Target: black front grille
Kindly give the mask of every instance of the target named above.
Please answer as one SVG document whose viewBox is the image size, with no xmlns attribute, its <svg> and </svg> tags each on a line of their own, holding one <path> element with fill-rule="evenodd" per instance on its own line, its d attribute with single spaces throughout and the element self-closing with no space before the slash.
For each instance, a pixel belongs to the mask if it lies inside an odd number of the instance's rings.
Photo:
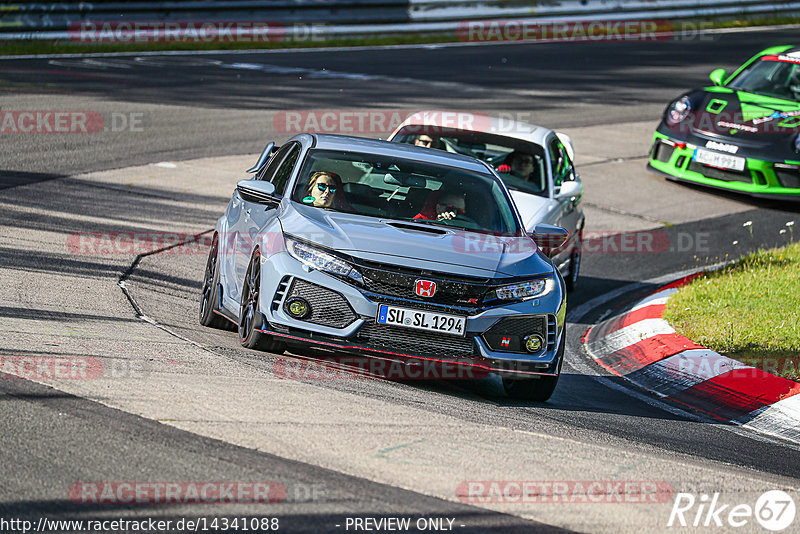
<svg viewBox="0 0 800 534">
<path fill-rule="evenodd" d="M 776 176 L 780 183 L 782 187 L 791 188 L 800 188 L 800 170 L 798 170 L 775 168 L 775 172 Z"/>
<path fill-rule="evenodd" d="M 372 293 L 416 301 L 423 303 L 470 308 L 481 308 L 484 298 L 489 288 L 487 279 L 456 277 L 442 273 L 437 273 L 390 267 L 381 268 L 372 266 L 359 265 L 359 270 L 363 276 L 365 288 Z M 428 298 L 419 296 L 415 294 L 416 281 L 421 279 L 436 282 L 436 291 L 433 297 Z"/>
<path fill-rule="evenodd" d="M 286 308 L 286 302 L 293 297 L 300 297 L 306 300 L 310 304 L 312 312 L 310 316 L 302 320 L 315 324 L 337 328 L 344 328 L 356 320 L 357 316 L 345 298 L 338 293 L 331 290 L 304 280 L 295 278 L 292 282 L 284 302 L 284 311 L 291 317 Z"/>
<path fill-rule="evenodd" d="M 456 359 L 461 358 L 470 358 L 474 356 L 474 341 L 472 337 L 461 337 L 432 333 L 420 330 L 408 329 L 378 324 L 373 322 L 367 322 L 359 329 L 354 341 L 366 347 L 395 353 L 436 358 Z"/>
<path fill-rule="evenodd" d="M 538 334 L 545 343 L 545 347 L 550 348 L 550 341 L 548 333 L 549 315 L 532 315 L 519 317 L 508 317 L 500 320 L 483 334 L 483 338 L 492 351 L 509 352 L 526 352 L 524 345 L 524 338 L 531 334 Z"/>
<path fill-rule="evenodd" d="M 674 151 L 674 147 L 669 145 L 662 141 L 658 141 L 654 144 L 653 151 L 653 158 L 660 162 L 668 163 Z"/>
<path fill-rule="evenodd" d="M 730 182 L 733 181 L 751 184 L 753 183 L 749 170 L 739 171 L 727 169 L 725 170 L 716 168 L 692 161 L 688 166 L 688 170 L 699 173 L 706 177 Z"/>
</svg>

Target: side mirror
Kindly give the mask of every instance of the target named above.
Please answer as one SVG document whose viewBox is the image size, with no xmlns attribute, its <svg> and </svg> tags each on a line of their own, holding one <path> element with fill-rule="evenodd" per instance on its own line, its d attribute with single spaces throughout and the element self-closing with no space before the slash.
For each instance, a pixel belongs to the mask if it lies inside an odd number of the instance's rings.
<svg viewBox="0 0 800 534">
<path fill-rule="evenodd" d="M 566 181 L 568 182 L 563 182 L 558 193 L 556 194 L 556 198 L 559 199 L 577 197 L 582 194 L 582 183 L 577 181 Z"/>
<path fill-rule="evenodd" d="M 556 249 L 564 244 L 569 236 L 569 232 L 564 228 L 557 226 L 543 223 L 539 223 L 534 228 L 534 232 L 529 235 L 536 241 L 537 245 L 547 253 L 549 250 Z"/>
<path fill-rule="evenodd" d="M 271 155 L 273 151 L 276 147 L 274 142 L 269 142 L 266 146 L 262 152 L 256 164 L 245 172 L 252 174 L 258 173 L 264 166 L 268 162 Z"/>
<path fill-rule="evenodd" d="M 722 86 L 726 77 L 726 73 L 725 69 L 719 69 L 715 70 L 711 72 L 709 76 L 714 85 Z"/>
<path fill-rule="evenodd" d="M 237 183 L 237 188 L 236 188 L 243 200 L 255 203 L 276 206 L 280 201 L 275 195 L 275 187 L 273 183 L 259 180 L 242 180 Z"/>
</svg>

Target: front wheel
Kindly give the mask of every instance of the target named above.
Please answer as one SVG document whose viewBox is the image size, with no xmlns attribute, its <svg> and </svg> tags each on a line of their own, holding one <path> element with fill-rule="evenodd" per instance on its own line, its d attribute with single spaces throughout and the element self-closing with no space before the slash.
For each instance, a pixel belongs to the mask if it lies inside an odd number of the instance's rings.
<svg viewBox="0 0 800 534">
<path fill-rule="evenodd" d="M 536 378 L 513 378 L 503 377 L 503 386 L 507 396 L 515 400 L 543 402 L 548 400 L 553 394 L 559 379 L 564 356 L 566 332 L 562 332 L 562 339 L 556 357 L 558 364 L 558 374 L 555 376 L 548 376 Z"/>
<path fill-rule="evenodd" d="M 215 237 L 212 243 L 207 261 L 202 289 L 201 293 L 199 317 L 200 324 L 204 326 L 221 329 L 230 329 L 230 325 L 229 321 L 218 313 L 219 307 L 219 277 L 218 250 L 219 246 L 218 239 Z"/>
<path fill-rule="evenodd" d="M 281 353 L 285 350 L 285 344 L 271 336 L 258 331 L 263 328 L 262 321 L 262 315 L 258 308 L 260 289 L 260 253 L 256 249 L 250 262 L 245 278 L 241 295 L 239 322 L 238 330 L 241 344 L 246 348 Z"/>
</svg>

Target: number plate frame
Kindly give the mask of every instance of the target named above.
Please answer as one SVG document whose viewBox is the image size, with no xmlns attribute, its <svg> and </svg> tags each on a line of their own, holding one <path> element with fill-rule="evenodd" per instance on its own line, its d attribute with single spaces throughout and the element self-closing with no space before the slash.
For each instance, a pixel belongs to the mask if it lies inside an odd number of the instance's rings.
<svg viewBox="0 0 800 534">
<path fill-rule="evenodd" d="M 692 159 L 697 162 L 717 168 L 728 169 L 732 169 L 738 171 L 742 171 L 745 169 L 746 159 L 742 157 L 698 148 L 694 152 Z"/>
<path fill-rule="evenodd" d="M 459 337 L 466 337 L 466 317 L 438 312 L 381 304 L 378 309 L 376 320 L 376 324 L 424 331 Z M 461 324 L 460 332 L 456 329 L 452 331 L 440 329 L 429 325 L 434 324 L 443 319 L 446 320 L 454 319 L 454 324 Z M 394 320 L 390 322 L 388 318 L 390 309 L 396 312 L 402 312 L 402 317 L 401 322 Z"/>
</svg>

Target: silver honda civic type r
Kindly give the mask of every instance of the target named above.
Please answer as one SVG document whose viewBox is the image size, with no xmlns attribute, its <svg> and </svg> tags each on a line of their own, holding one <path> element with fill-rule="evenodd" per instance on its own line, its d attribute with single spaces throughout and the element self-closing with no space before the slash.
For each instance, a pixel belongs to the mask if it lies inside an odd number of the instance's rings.
<svg viewBox="0 0 800 534">
<path fill-rule="evenodd" d="M 539 251 L 536 241 L 558 246 L 567 236 L 565 229 L 540 224 L 533 235 L 526 234 L 515 206 L 502 180 L 490 166 L 470 157 L 401 144 L 346 136 L 299 134 L 277 149 L 271 142 L 252 169 L 253 179 L 239 181 L 224 215 L 217 221 L 202 288 L 200 322 L 208 327 L 237 328 L 243 346 L 279 353 L 288 348 L 317 350 L 419 364 L 432 362 L 501 376 L 506 393 L 513 398 L 547 401 L 556 387 L 564 354 L 566 298 L 564 280 L 550 260 Z"/>
</svg>

